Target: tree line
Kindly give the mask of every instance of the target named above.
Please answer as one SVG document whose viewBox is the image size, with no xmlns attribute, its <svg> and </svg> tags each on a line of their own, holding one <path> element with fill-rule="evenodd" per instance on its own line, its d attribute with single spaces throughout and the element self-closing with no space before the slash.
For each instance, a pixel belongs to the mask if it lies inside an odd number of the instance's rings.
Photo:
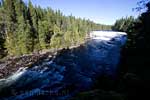
<svg viewBox="0 0 150 100">
<path fill-rule="evenodd" d="M 1 57 L 7 55 L 19 55 L 26 54 L 39 51 L 44 49 L 57 48 L 67 47 L 73 45 L 79 44 L 79 43 L 83 42 L 88 32 L 92 30 L 110 30 L 111 26 L 107 25 L 97 24 L 89 20 L 78 18 L 73 17 L 75 16 L 69 15 L 71 16 L 66 16 L 61 13 L 60 10 L 55 11 L 49 7 L 45 9 L 44 9 L 39 6 L 34 6 L 30 0 L 28 4 L 24 4 L 23 0 L 1 0 L 0 5 L 0 55 Z"/>
<path fill-rule="evenodd" d="M 128 36 L 127 47 L 128 48 L 145 49 L 150 49 L 150 1 L 148 0 L 143 0 L 138 3 L 142 3 L 146 1 L 147 1 L 144 5 L 136 8 L 137 10 L 142 9 L 146 7 L 146 11 L 144 12 L 137 18 L 132 17 L 132 16 L 124 18 L 118 19 L 114 25 L 112 26 L 112 30 L 118 31 L 122 31 L 127 33 Z"/>
</svg>

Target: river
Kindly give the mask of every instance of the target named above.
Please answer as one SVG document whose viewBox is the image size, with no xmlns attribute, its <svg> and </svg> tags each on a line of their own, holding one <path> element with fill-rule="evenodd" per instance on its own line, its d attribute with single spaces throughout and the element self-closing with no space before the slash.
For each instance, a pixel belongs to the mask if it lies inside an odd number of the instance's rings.
<svg viewBox="0 0 150 100">
<path fill-rule="evenodd" d="M 101 75 L 106 74 L 112 77 L 115 77 L 115 75 L 120 58 L 120 52 L 121 48 L 126 42 L 126 37 L 127 39 L 126 33 L 122 32 L 102 31 L 92 31 L 90 34 L 90 39 L 84 44 L 78 47 L 71 49 L 64 49 L 60 51 L 54 56 L 50 59 L 48 58 L 37 64 L 30 68 L 25 67 L 21 67 L 19 70 L 9 77 L 5 79 L 0 79 L 0 100 L 27 100 L 31 99 L 33 100 L 37 100 L 37 98 L 41 100 L 64 100 L 69 98 L 80 91 L 83 91 L 89 89 L 92 85 L 96 77 L 100 76 Z"/>
</svg>

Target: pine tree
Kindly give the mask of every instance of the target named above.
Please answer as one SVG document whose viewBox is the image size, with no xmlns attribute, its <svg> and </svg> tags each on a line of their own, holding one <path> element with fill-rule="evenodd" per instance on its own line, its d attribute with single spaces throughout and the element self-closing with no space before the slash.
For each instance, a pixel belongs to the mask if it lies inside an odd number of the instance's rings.
<svg viewBox="0 0 150 100">
<path fill-rule="evenodd" d="M 15 31 L 16 27 L 17 19 L 16 18 L 15 3 L 17 1 L 13 0 L 5 0 L 4 2 L 4 6 L 6 17 L 5 16 L 6 26 L 5 32 L 6 36 L 6 47 L 8 51 L 9 55 L 10 53 L 11 55 L 16 53 L 16 37 L 15 39 L 16 36 L 16 32 L 15 34 L 16 29 Z"/>
<path fill-rule="evenodd" d="M 24 54 L 28 53 L 27 47 L 25 46 L 27 46 L 26 41 L 28 41 L 27 32 L 26 31 L 28 27 L 27 26 L 25 22 L 25 20 L 23 16 L 20 16 L 18 19 L 19 24 L 18 22 L 18 28 L 16 32 L 17 36 L 16 39 L 17 37 L 17 44 L 18 48 L 17 51 L 18 55 Z"/>
<path fill-rule="evenodd" d="M 29 51 L 29 52 L 33 52 L 35 49 L 38 36 L 37 37 L 37 32 L 35 28 L 33 22 L 34 18 L 33 14 L 34 16 L 33 12 L 34 14 L 34 9 L 32 4 L 31 1 L 29 1 L 27 13 L 27 21 L 28 19 L 27 24 L 27 32 L 28 40 L 27 47 Z"/>
</svg>

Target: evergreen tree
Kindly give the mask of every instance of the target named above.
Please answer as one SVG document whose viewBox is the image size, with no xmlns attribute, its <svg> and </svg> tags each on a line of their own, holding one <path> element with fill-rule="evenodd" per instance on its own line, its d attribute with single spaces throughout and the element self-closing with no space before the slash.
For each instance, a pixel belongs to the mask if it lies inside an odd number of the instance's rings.
<svg viewBox="0 0 150 100">
<path fill-rule="evenodd" d="M 8 51 L 9 54 L 15 54 L 16 50 L 16 34 L 15 32 L 16 30 L 15 31 L 16 27 L 17 19 L 16 18 L 17 14 L 16 16 L 15 4 L 16 0 L 5 0 L 4 5 L 5 12 L 6 16 L 5 15 L 6 26 L 5 30 L 6 38 L 6 47 Z"/>
</svg>

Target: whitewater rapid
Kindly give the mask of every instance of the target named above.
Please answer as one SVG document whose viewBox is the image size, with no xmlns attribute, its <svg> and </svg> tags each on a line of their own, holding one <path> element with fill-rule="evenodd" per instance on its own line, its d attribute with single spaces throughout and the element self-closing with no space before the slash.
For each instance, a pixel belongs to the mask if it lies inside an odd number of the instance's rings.
<svg viewBox="0 0 150 100">
<path fill-rule="evenodd" d="M 120 53 L 121 47 L 125 45 L 126 41 L 127 38 L 126 33 L 122 32 L 102 31 L 92 31 L 89 35 L 90 39 L 83 45 L 78 47 L 71 50 L 63 50 L 59 53 L 52 59 L 44 59 L 40 64 L 36 64 L 31 68 L 27 68 L 27 66 L 21 68 L 15 73 L 11 76 L 5 79 L 0 79 L 0 94 L 4 91 L 9 94 L 2 96 L 4 95 L 0 95 L 0 100 L 1 99 L 14 100 L 24 100 L 40 98 L 41 99 L 49 99 L 62 100 L 66 99 L 70 97 L 79 91 L 88 89 L 92 86 L 94 78 L 95 78 L 101 75 L 105 74 L 109 75 L 113 77 L 115 75 L 118 63 L 119 63 L 120 57 Z"/>
</svg>

